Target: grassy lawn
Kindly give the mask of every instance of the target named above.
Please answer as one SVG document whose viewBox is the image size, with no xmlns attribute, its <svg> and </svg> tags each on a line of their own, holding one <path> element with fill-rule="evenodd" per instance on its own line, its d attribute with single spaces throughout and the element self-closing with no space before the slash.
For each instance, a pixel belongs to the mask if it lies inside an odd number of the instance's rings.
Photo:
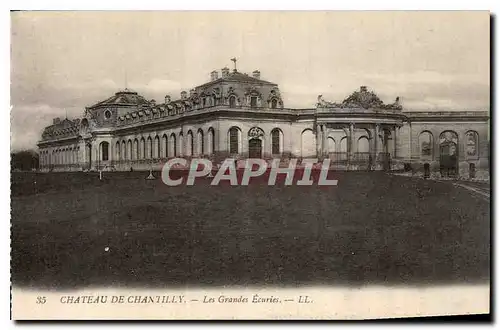
<svg viewBox="0 0 500 330">
<path fill-rule="evenodd" d="M 70 288 L 99 285 L 172 287 L 179 286 L 266 285 L 285 286 L 326 284 L 331 285 L 402 284 L 407 285 L 484 282 L 489 280 L 490 248 L 490 211 L 488 202 L 450 184 L 387 175 L 379 172 L 366 173 L 354 172 L 338 173 L 339 186 L 321 187 L 252 185 L 245 187 L 211 187 L 209 181 L 193 186 L 166 187 L 160 180 L 146 181 L 147 173 L 105 173 L 106 182 L 99 182 L 97 174 L 72 173 L 37 174 L 36 194 L 32 174 L 13 173 L 12 198 L 12 282 L 18 286 Z"/>
</svg>

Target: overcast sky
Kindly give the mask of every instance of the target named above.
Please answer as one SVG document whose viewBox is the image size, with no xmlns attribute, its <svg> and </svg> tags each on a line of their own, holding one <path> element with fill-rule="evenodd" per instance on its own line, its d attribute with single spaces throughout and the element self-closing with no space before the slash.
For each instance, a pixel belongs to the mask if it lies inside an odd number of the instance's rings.
<svg viewBox="0 0 500 330">
<path fill-rule="evenodd" d="M 238 71 L 249 72 L 260 69 L 262 78 L 279 84 L 286 107 L 313 107 L 319 94 L 329 101 L 340 101 L 363 84 L 373 90 L 386 102 L 391 102 L 399 95 L 405 108 L 411 110 L 489 110 L 489 14 L 485 12 L 17 12 L 12 14 L 11 89 L 11 147 L 15 150 L 35 147 L 43 128 L 57 116 L 73 118 L 83 115 L 84 108 L 110 96 L 127 85 L 148 99 L 163 100 L 165 93 L 177 98 L 181 90 L 187 90 L 209 80 L 210 71 L 233 65 L 229 58 L 238 57 Z"/>
</svg>

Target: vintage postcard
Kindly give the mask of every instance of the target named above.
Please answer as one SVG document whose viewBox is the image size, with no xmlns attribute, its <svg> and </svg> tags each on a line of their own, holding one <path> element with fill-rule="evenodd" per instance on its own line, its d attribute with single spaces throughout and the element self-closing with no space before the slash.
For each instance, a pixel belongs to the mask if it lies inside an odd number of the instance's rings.
<svg viewBox="0 0 500 330">
<path fill-rule="evenodd" d="M 206 11 L 19 11 L 11 13 L 11 256 L 12 318 L 16 320 L 113 319 L 157 320 L 264 319 L 358 320 L 490 313 L 490 13 L 486 11 L 464 12 Z"/>
</svg>

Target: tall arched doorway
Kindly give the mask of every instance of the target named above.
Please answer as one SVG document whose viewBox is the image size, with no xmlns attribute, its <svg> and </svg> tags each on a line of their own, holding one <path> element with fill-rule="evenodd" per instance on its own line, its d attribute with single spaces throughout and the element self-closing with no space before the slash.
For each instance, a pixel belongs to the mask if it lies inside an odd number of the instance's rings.
<svg viewBox="0 0 500 330">
<path fill-rule="evenodd" d="M 440 152 L 440 169 L 441 175 L 450 176 L 454 176 L 458 174 L 458 136 L 456 132 L 452 131 L 445 131 L 440 134 L 439 146 Z"/>
<path fill-rule="evenodd" d="M 307 129 L 302 132 L 301 137 L 301 157 L 305 158 L 309 158 L 317 156 L 316 155 L 316 139 L 315 135 L 311 129 Z"/>
<path fill-rule="evenodd" d="M 257 127 L 252 127 L 248 132 L 248 150 L 249 158 L 262 158 L 262 147 L 265 135 L 264 131 L 261 128 Z"/>
<path fill-rule="evenodd" d="M 262 158 L 262 140 L 257 138 L 253 138 L 249 140 L 249 158 Z"/>
<path fill-rule="evenodd" d="M 100 143 L 100 160 L 103 161 L 108 161 L 109 159 L 109 143 L 105 141 Z"/>
<path fill-rule="evenodd" d="M 336 142 L 334 138 L 332 137 L 328 137 L 328 153 L 331 154 L 336 152 Z"/>
</svg>

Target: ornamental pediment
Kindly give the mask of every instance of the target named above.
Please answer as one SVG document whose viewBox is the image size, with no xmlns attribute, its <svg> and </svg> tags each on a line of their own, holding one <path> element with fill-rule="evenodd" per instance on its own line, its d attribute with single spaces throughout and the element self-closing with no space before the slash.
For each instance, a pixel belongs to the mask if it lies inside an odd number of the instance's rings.
<svg viewBox="0 0 500 330">
<path fill-rule="evenodd" d="M 258 89 L 254 86 L 250 87 L 245 89 L 245 96 L 261 96 L 261 94 Z"/>
<path fill-rule="evenodd" d="M 401 104 L 398 96 L 393 104 L 386 104 L 372 91 L 368 91 L 367 86 L 361 86 L 359 91 L 355 91 L 340 103 L 332 102 L 325 101 L 321 95 L 318 96 L 318 102 L 317 106 L 323 108 L 352 108 L 375 109 L 402 110 Z"/>
</svg>

